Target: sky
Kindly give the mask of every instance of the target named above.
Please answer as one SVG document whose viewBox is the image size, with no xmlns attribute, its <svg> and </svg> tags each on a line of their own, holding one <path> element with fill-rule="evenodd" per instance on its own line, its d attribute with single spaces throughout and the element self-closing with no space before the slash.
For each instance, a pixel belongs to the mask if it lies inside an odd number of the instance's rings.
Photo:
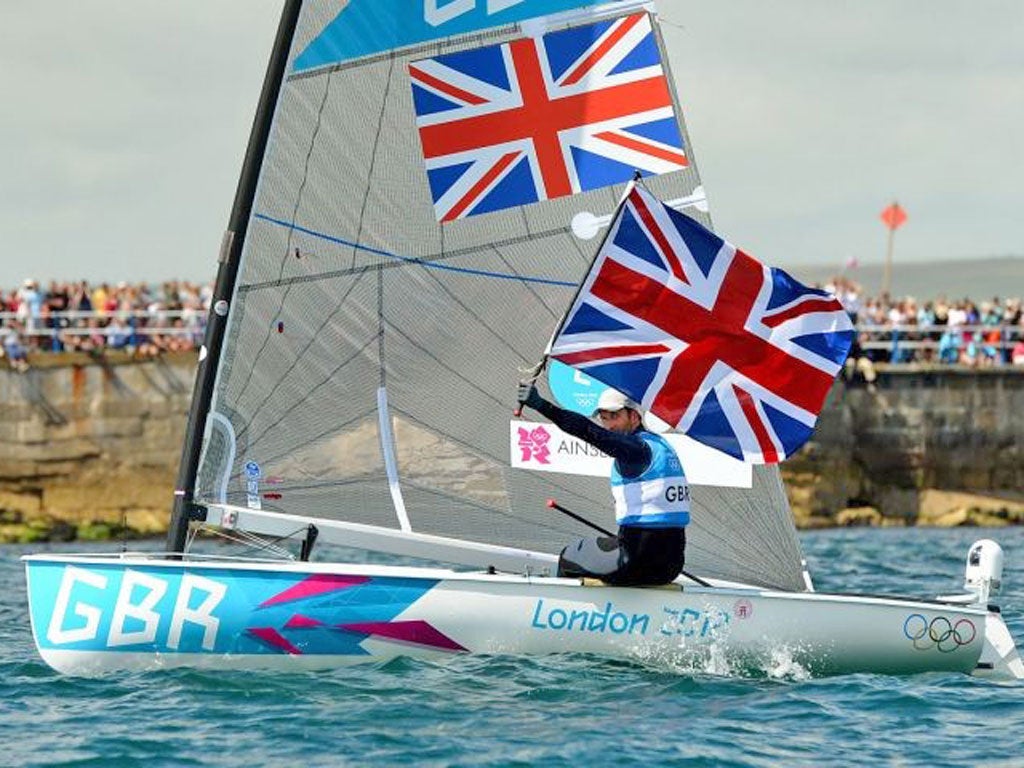
<svg viewBox="0 0 1024 768">
<path fill-rule="evenodd" d="M 894 199 L 906 209 L 910 220 L 896 233 L 894 261 L 921 262 L 1024 254 L 1024 0 L 659 0 L 670 64 L 716 229 L 733 243 L 771 265 L 843 265 L 853 257 L 866 264 L 884 259 L 887 234 L 878 214 Z M 280 0 L 68 0 L 57 3 L 4 0 L 4 22 L 0 27 L 0 236 L 0 286 L 15 287 L 23 278 L 155 281 L 171 278 L 212 280 L 281 6 Z"/>
</svg>

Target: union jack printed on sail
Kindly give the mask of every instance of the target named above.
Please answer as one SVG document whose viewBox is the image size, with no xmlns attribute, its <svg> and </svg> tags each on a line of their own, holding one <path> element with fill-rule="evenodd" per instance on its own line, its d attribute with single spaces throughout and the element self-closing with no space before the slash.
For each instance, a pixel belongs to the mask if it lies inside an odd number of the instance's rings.
<svg viewBox="0 0 1024 768">
<path fill-rule="evenodd" d="M 662 174 L 683 168 L 688 164 L 670 90 L 648 14 L 635 14 L 507 43 L 414 61 L 409 66 L 416 120 L 437 219 L 447 221 L 528 204 L 628 181 L 638 169 L 642 175 Z"/>
<path fill-rule="evenodd" d="M 823 402 L 849 351 L 853 338 L 852 324 L 838 301 L 824 291 L 802 285 L 783 271 L 763 265 L 678 211 L 668 208 L 638 186 L 630 191 L 612 224 L 609 234 L 548 354 L 625 393 L 672 426 L 702 442 L 751 463 L 773 463 L 793 454 L 810 436 Z"/>
</svg>

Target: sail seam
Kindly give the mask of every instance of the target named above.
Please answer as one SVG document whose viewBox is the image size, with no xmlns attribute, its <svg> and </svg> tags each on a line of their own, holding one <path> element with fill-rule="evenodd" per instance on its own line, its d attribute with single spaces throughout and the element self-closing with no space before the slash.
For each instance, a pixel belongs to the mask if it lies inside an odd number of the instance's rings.
<svg viewBox="0 0 1024 768">
<path fill-rule="evenodd" d="M 374 137 L 373 146 L 370 157 L 370 163 L 367 173 L 367 185 L 361 206 L 356 234 L 356 242 L 361 240 L 366 207 L 373 185 L 373 180 L 381 134 L 387 109 L 388 99 L 391 89 L 391 83 L 394 72 L 394 59 L 392 59 L 389 67 L 380 109 L 378 116 L 378 124 Z M 351 267 L 355 267 L 355 259 L 358 248 L 353 246 Z M 294 225 L 294 218 L 292 224 Z"/>
<path fill-rule="evenodd" d="M 344 431 L 350 425 L 359 423 L 371 415 L 373 411 L 372 409 L 358 414 L 352 418 L 340 424 L 332 424 L 326 429 L 310 437 L 306 442 L 310 444 L 315 443 L 322 438 L 335 433 Z M 282 451 L 262 459 L 263 465 L 269 465 L 289 455 L 292 448 L 288 447 Z M 358 482 L 358 480 L 353 481 L 341 480 L 328 482 L 323 485 L 344 485 L 350 482 Z"/>
<path fill-rule="evenodd" d="M 363 267 L 363 273 L 356 278 L 337 302 L 335 308 L 320 325 L 303 348 L 295 354 L 295 359 L 289 367 L 281 373 L 277 381 L 256 407 L 252 409 L 252 413 L 259 413 L 277 391 L 280 386 L 295 369 L 299 361 L 304 359 L 305 354 L 319 337 L 319 332 L 329 325 L 331 321 L 341 310 L 347 298 L 369 270 Z M 248 429 L 248 423 L 238 434 L 244 435 Z"/>
<path fill-rule="evenodd" d="M 263 214 L 256 214 L 254 218 L 274 225 L 288 228 L 323 240 L 388 258 L 396 262 L 393 266 L 416 266 L 473 275 L 563 287 L 576 287 L 578 282 L 468 268 L 439 263 L 428 258 L 404 256 L 388 251 L 330 235 Z M 274 281 L 268 281 L 241 286 L 240 291 L 250 291 L 265 287 L 277 287 L 294 283 L 321 280 L 347 275 L 366 267 L 350 267 L 349 269 L 323 273 L 319 275 L 298 277 Z M 491 244 L 497 246 L 513 245 L 537 240 L 539 235 L 518 237 Z M 437 259 L 450 259 L 479 252 L 479 247 L 460 251 L 438 254 Z M 550 231 L 539 236 L 552 236 L 565 233 L 564 228 Z"/>
<path fill-rule="evenodd" d="M 534 287 L 530 283 L 530 279 L 524 279 L 524 287 L 531 294 L 541 307 L 552 317 L 557 317 L 557 311 L 548 306 Z M 506 256 L 497 246 L 492 245 L 492 250 L 501 262 L 509 269 L 511 273 L 523 277 L 521 273 L 517 272 Z"/>
<path fill-rule="evenodd" d="M 541 530 L 561 536 L 574 532 L 568 527 L 561 527 L 551 524 L 551 520 L 563 521 L 564 517 L 550 518 L 543 523 L 525 516 L 517 515 L 507 508 L 492 506 L 461 496 L 457 497 L 442 490 L 409 480 L 407 485 L 421 492 L 445 499 L 457 498 L 460 503 L 475 510 L 491 514 L 520 523 L 528 523 L 535 530 Z M 429 533 L 429 531 L 421 529 L 420 533 Z M 553 549 L 559 546 L 552 544 Z"/>
<path fill-rule="evenodd" d="M 298 407 L 309 400 L 311 395 L 319 388 L 332 381 L 335 374 L 353 360 L 364 354 L 366 350 L 376 339 L 371 339 L 355 351 L 340 364 L 327 374 L 326 378 L 315 387 L 309 390 L 309 394 L 296 402 L 286 410 L 281 413 L 280 418 L 268 425 L 253 439 L 247 442 L 247 446 L 250 450 L 272 429 L 280 424 L 286 416 Z M 239 438 L 246 432 L 248 425 L 244 429 L 239 431 Z"/>
<path fill-rule="evenodd" d="M 302 179 L 296 194 L 291 219 L 294 227 L 294 222 L 297 218 L 303 195 L 309 176 L 310 161 L 315 147 L 322 123 L 323 114 L 329 96 L 331 79 L 328 76 L 317 113 L 315 125 L 311 135 L 304 163 Z M 268 326 L 265 332 L 264 337 L 259 349 L 253 357 L 253 366 L 249 369 L 244 383 L 239 390 L 238 400 L 242 399 L 252 379 L 253 374 L 258 367 L 256 363 L 260 360 L 271 338 L 271 332 Z M 278 281 L 283 277 L 285 266 L 291 253 L 291 247 L 294 229 L 289 228 L 283 257 L 280 259 Z M 288 295 L 291 286 L 288 286 L 279 301 L 275 317 L 279 317 Z"/>
</svg>

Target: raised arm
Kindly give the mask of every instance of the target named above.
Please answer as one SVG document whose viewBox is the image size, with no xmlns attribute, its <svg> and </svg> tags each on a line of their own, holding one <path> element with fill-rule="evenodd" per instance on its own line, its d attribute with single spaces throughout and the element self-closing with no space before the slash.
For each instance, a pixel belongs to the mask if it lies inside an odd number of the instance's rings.
<svg viewBox="0 0 1024 768">
<path fill-rule="evenodd" d="M 520 384 L 519 394 L 520 402 L 543 415 L 562 430 L 589 443 L 612 457 L 618 462 L 619 470 L 624 477 L 637 477 L 646 469 L 651 459 L 650 449 L 638 434 L 620 434 L 604 428 L 581 414 L 561 408 L 543 398 L 529 382 Z"/>
</svg>

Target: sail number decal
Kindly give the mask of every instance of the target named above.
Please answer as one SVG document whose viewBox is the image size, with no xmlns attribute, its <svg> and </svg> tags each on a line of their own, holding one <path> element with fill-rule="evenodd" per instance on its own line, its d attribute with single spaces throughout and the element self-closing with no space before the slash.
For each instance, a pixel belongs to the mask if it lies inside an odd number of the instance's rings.
<svg viewBox="0 0 1024 768">
<path fill-rule="evenodd" d="M 87 569 L 68 565 L 63 572 L 42 641 L 50 647 L 71 646 L 93 649 L 117 649 L 132 646 L 180 651 L 213 651 L 221 621 L 214 613 L 226 595 L 227 587 L 224 583 L 189 572 L 164 577 L 150 572 L 128 569 L 123 572 Z"/>
</svg>

